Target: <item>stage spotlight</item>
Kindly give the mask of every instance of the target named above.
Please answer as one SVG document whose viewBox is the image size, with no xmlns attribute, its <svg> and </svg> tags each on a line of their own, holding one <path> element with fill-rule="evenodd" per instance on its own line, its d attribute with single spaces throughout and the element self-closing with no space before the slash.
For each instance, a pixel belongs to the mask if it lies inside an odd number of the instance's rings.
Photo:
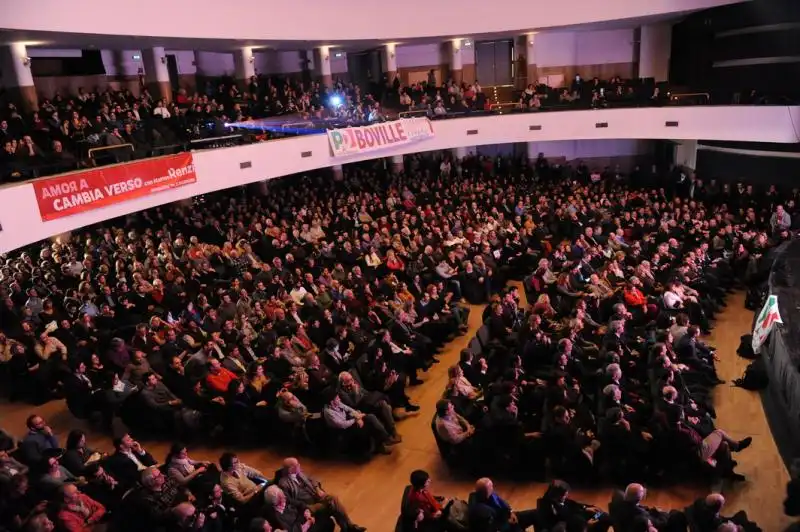
<svg viewBox="0 0 800 532">
<path fill-rule="evenodd" d="M 330 97 L 329 102 L 332 107 L 338 107 L 342 105 L 342 100 L 341 96 L 335 95 L 334 95 Z"/>
</svg>

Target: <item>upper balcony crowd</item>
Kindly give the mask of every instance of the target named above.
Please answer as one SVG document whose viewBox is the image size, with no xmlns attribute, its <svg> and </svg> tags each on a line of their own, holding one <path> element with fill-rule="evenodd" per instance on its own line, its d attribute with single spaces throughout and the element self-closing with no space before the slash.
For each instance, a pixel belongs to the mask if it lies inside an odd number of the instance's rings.
<svg viewBox="0 0 800 532">
<path fill-rule="evenodd" d="M 509 106 L 491 100 L 476 79 L 473 83 L 438 82 L 432 71 L 427 81 L 403 87 L 399 78 L 363 88 L 356 84 L 337 81 L 329 88 L 317 82 L 286 78 L 253 77 L 246 85 L 227 78 L 207 83 L 203 91 L 189 94 L 183 89 L 176 92 L 171 102 L 155 99 L 144 85 L 138 95 L 130 90 L 114 91 L 108 88 L 79 89 L 77 94 L 54 94 L 43 100 L 37 113 L 25 114 L 16 102 L 5 101 L 0 116 L 0 182 L 19 181 L 89 167 L 181 151 L 265 140 L 279 136 L 281 132 L 233 128 L 228 124 L 266 117 L 283 117 L 284 122 L 311 120 L 322 127 L 341 127 L 406 115 L 426 115 L 432 118 L 444 118 L 479 112 L 551 110 L 619 106 L 662 105 L 669 102 L 666 90 L 651 82 L 614 78 L 608 81 L 575 79 L 565 88 L 530 85 L 513 98 L 518 101 Z"/>
</svg>

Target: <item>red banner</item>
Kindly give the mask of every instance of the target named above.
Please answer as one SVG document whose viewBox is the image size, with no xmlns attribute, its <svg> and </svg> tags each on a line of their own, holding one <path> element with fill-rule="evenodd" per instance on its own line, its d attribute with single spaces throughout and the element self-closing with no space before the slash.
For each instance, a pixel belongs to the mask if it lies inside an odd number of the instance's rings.
<svg viewBox="0 0 800 532">
<path fill-rule="evenodd" d="M 32 182 L 36 195 L 42 220 L 47 221 L 60 218 L 145 196 L 196 182 L 196 175 L 191 153 L 182 153 L 159 158 L 136 161 L 130 163 L 88 170 L 57 177 L 37 180 Z"/>
</svg>

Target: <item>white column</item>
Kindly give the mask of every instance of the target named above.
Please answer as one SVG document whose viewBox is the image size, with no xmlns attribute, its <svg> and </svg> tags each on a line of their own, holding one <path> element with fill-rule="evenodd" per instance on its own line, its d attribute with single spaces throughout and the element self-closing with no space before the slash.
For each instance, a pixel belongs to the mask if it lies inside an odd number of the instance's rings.
<svg viewBox="0 0 800 532">
<path fill-rule="evenodd" d="M 453 155 L 456 159 L 460 160 L 467 157 L 469 155 L 474 155 L 475 151 L 475 147 L 458 147 L 452 150 Z"/>
<path fill-rule="evenodd" d="M 320 79 L 321 83 L 326 86 L 332 86 L 332 72 L 331 65 L 330 46 L 323 46 L 316 49 L 314 54 L 315 70 Z"/>
<path fill-rule="evenodd" d="M 142 50 L 142 53 L 144 62 L 145 78 L 149 90 L 154 97 L 164 99 L 170 102 L 172 93 L 169 74 L 164 47 L 157 46 L 149 49 Z"/>
<path fill-rule="evenodd" d="M 538 142 L 527 142 L 527 153 L 529 161 L 535 161 L 538 157 L 541 150 Z"/>
<path fill-rule="evenodd" d="M 153 48 L 143 50 L 143 56 L 145 64 L 145 71 L 146 81 L 151 82 L 170 82 L 168 67 L 167 69 L 166 55 L 164 47 L 151 47 Z"/>
<path fill-rule="evenodd" d="M 536 85 L 538 82 L 538 76 L 536 52 L 536 33 L 532 33 L 525 36 L 526 48 L 526 61 L 527 65 L 526 76 L 526 80 L 527 84 L 532 84 Z"/>
<path fill-rule="evenodd" d="M 23 111 L 30 112 L 38 109 L 38 97 L 34 85 L 33 77 L 30 66 L 30 59 L 27 54 L 26 44 L 16 42 L 0 48 L 0 71 L 2 71 L 2 84 L 9 89 L 11 98 L 22 103 Z"/>
<path fill-rule="evenodd" d="M 253 48 L 248 46 L 239 49 L 234 52 L 234 60 L 236 79 L 241 82 L 242 81 L 249 82 L 251 77 L 255 76 L 255 64 Z"/>
<path fill-rule="evenodd" d="M 675 142 L 677 143 L 674 154 L 674 165 L 681 167 L 688 168 L 692 170 L 696 169 L 697 157 L 697 150 L 698 142 L 695 140 L 684 140 Z"/>
<path fill-rule="evenodd" d="M 668 80 L 671 51 L 672 24 L 668 23 L 660 23 L 641 27 L 639 49 L 639 78 L 654 78 L 656 82 L 666 81 Z"/>
<path fill-rule="evenodd" d="M 403 155 L 396 155 L 391 157 L 391 168 L 394 173 L 399 173 L 404 171 L 404 159 Z"/>
<path fill-rule="evenodd" d="M 461 46 L 461 39 L 455 39 L 450 41 L 450 78 L 452 78 L 454 82 L 461 83 L 463 76 L 463 66 Z"/>
<path fill-rule="evenodd" d="M 25 44 L 17 42 L 7 45 L 3 51 L 3 60 L 2 65 L 3 81 L 6 86 L 21 87 L 30 86 L 34 85 L 32 74 Z"/>
<path fill-rule="evenodd" d="M 333 165 L 332 168 L 334 180 L 339 182 L 343 180 L 343 169 L 342 165 Z"/>
<path fill-rule="evenodd" d="M 395 43 L 387 43 L 384 47 L 382 58 L 384 72 L 385 72 L 390 83 L 392 82 L 397 74 L 397 70 L 396 47 Z"/>
</svg>

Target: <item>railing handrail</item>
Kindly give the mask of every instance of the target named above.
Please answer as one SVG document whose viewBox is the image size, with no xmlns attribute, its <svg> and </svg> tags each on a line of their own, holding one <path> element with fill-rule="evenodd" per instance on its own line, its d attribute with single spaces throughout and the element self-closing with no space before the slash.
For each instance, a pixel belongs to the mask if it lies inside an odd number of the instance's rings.
<svg viewBox="0 0 800 532">
<path fill-rule="evenodd" d="M 314 123 L 310 121 L 305 121 L 301 122 L 296 122 L 286 123 L 281 125 L 281 129 L 286 129 L 292 127 L 292 128 L 297 127 L 315 127 Z"/>
<path fill-rule="evenodd" d="M 490 104 L 489 109 L 491 111 L 496 109 L 500 109 L 508 107 L 517 108 L 521 108 L 521 104 L 517 102 L 506 102 L 502 103 L 498 103 Z"/>
<path fill-rule="evenodd" d="M 243 138 L 245 136 L 242 134 L 233 134 L 224 136 L 203 138 L 199 139 L 195 139 L 189 140 L 189 144 L 197 144 L 206 142 L 210 142 L 224 140 L 239 138 Z"/>
<path fill-rule="evenodd" d="M 135 151 L 133 144 L 129 143 L 124 144 L 109 146 L 105 146 L 90 148 L 87 153 L 88 157 L 93 159 L 96 152 L 103 151 L 108 151 L 118 149 L 126 148 L 130 148 L 131 152 Z"/>
<path fill-rule="evenodd" d="M 414 110 L 403 111 L 397 114 L 400 119 L 409 118 L 417 116 L 427 116 L 430 110 L 427 109 L 418 109 Z"/>
</svg>

